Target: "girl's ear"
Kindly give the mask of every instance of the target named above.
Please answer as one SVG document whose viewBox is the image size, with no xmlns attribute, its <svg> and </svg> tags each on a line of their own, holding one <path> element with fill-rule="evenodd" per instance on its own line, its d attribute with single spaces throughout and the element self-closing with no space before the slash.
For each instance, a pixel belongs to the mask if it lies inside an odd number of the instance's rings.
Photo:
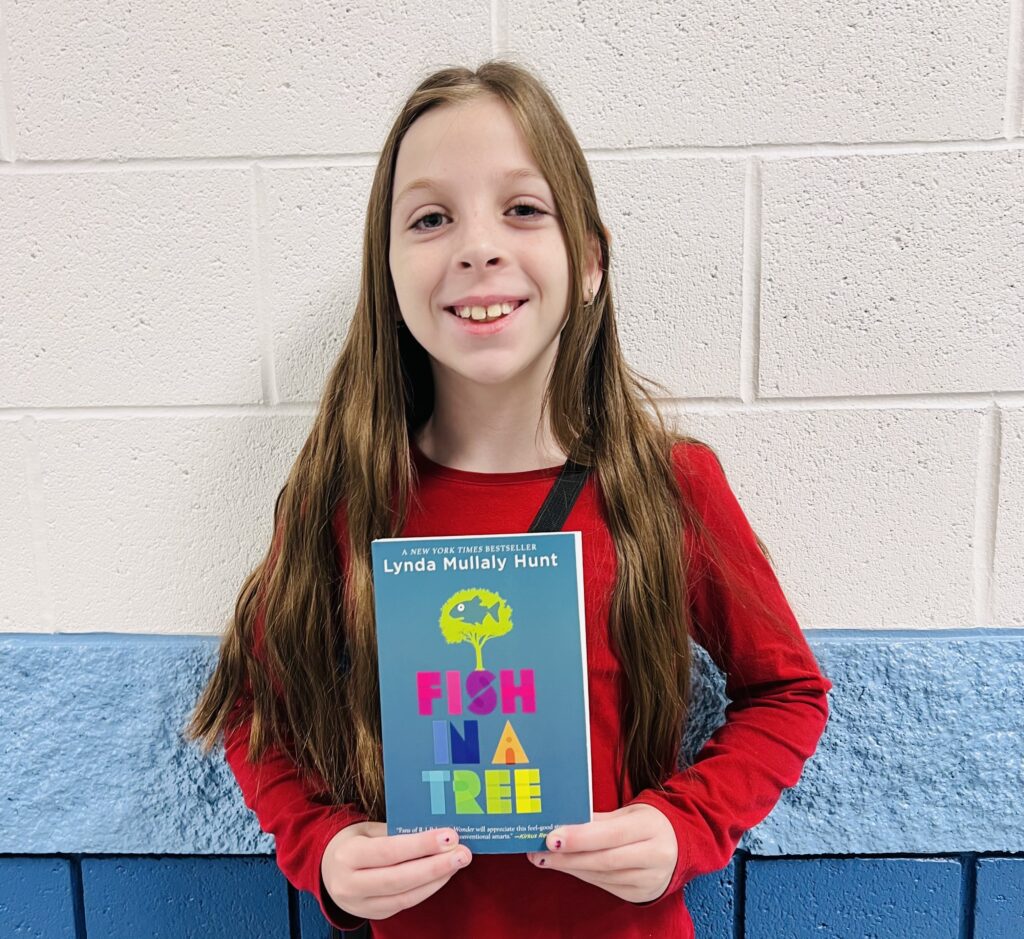
<svg viewBox="0 0 1024 939">
<path fill-rule="evenodd" d="M 600 245 L 597 237 L 592 234 L 588 238 L 590 249 L 590 256 L 587 268 L 585 293 L 594 297 L 603 283 L 603 271 L 601 267 L 601 256 Z M 602 229 L 609 247 L 611 243 L 611 235 L 607 227 L 602 226 Z"/>
</svg>

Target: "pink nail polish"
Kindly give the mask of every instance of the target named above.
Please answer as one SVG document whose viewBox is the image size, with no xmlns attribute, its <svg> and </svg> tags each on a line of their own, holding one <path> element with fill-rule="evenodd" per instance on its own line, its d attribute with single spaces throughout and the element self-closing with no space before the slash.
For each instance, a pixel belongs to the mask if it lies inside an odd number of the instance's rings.
<svg viewBox="0 0 1024 939">
<path fill-rule="evenodd" d="M 562 844 L 562 842 L 560 839 L 556 839 L 554 843 L 554 848 L 557 849 L 561 848 Z"/>
</svg>

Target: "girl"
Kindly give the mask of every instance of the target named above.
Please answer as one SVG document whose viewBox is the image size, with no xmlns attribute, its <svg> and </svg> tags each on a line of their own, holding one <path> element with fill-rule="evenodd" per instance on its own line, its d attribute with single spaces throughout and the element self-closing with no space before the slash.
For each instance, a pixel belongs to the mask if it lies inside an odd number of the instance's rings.
<svg viewBox="0 0 1024 939">
<path fill-rule="evenodd" d="M 187 729 L 210 752 L 220 734 L 246 804 L 275 839 L 277 863 L 291 884 L 316 896 L 327 919 L 345 932 L 369 920 L 374 937 L 694 936 L 680 888 L 689 880 L 727 865 L 742 833 L 766 817 L 785 787 L 794 786 L 826 726 L 830 682 L 820 671 L 773 573 L 767 551 L 746 520 L 712 448 L 667 429 L 654 400 L 621 356 L 609 281 L 610 247 L 583 152 L 546 87 L 521 66 L 494 60 L 477 69 L 447 68 L 426 79 L 407 101 L 385 142 L 370 192 L 359 300 L 341 355 L 329 375 L 314 425 L 275 504 L 275 532 L 264 560 L 245 580 L 214 671 Z M 569 458 L 591 469 L 564 528 L 582 532 L 595 820 L 550 831 L 544 852 L 471 856 L 452 829 L 386 836 L 370 544 L 377 537 L 524 532 Z M 688 768 L 676 766 L 690 691 L 691 637 L 705 646 L 727 677 L 728 717 Z"/>
</svg>

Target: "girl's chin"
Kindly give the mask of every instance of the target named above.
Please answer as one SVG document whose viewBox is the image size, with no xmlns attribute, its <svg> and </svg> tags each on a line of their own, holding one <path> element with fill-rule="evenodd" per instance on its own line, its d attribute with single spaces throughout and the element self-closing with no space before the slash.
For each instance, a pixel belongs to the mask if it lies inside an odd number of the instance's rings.
<svg viewBox="0 0 1024 939">
<path fill-rule="evenodd" d="M 497 369 L 475 369 L 455 368 L 450 365 L 445 365 L 444 370 L 448 376 L 463 384 L 470 384 L 484 388 L 498 388 L 504 386 L 510 386 L 523 377 L 524 373 L 528 371 L 528 366 L 526 364 L 518 368 L 514 366 Z"/>
<path fill-rule="evenodd" d="M 455 387 L 476 386 L 481 390 L 494 390 L 504 387 L 510 390 L 525 383 L 530 384 L 543 380 L 540 375 L 549 373 L 557 348 L 557 336 L 554 343 L 540 350 L 525 351 L 519 348 L 507 347 L 503 349 L 479 347 L 474 351 L 467 353 L 462 349 L 456 351 L 450 345 L 438 350 L 436 355 L 428 349 L 434 368 L 434 374 L 439 382 L 453 383 Z"/>
</svg>

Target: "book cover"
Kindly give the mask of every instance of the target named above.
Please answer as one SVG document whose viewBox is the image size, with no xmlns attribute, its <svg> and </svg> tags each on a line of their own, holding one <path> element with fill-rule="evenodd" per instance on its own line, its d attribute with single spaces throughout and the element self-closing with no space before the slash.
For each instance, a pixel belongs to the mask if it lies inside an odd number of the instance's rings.
<svg viewBox="0 0 1024 939">
<path fill-rule="evenodd" d="M 379 665 L 387 832 L 394 835 L 451 826 L 472 852 L 518 853 L 543 849 L 545 835 L 557 825 L 592 821 L 592 798 L 581 533 L 577 531 L 381 539 L 371 543 Z"/>
</svg>

